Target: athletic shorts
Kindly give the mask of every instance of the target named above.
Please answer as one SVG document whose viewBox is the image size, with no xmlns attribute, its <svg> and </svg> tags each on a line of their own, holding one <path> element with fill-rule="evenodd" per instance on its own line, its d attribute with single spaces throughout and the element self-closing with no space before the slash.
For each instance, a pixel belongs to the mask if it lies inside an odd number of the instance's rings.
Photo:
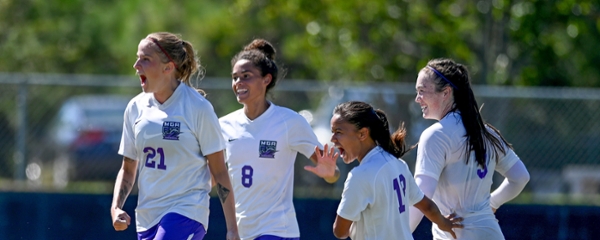
<svg viewBox="0 0 600 240">
<path fill-rule="evenodd" d="M 176 213 L 168 213 L 162 217 L 158 224 L 143 232 L 137 232 L 138 240 L 169 240 L 173 239 L 192 240 L 202 240 L 206 234 L 205 228 L 201 223 Z"/>
<path fill-rule="evenodd" d="M 253 240 L 298 240 L 301 238 L 284 238 L 276 236 L 270 235 L 262 235 L 258 237 Z"/>
</svg>

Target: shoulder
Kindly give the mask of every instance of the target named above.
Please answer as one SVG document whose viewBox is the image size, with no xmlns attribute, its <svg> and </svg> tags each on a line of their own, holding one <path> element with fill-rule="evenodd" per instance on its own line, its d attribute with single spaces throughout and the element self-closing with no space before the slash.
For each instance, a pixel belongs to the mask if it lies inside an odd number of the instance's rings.
<svg viewBox="0 0 600 240">
<path fill-rule="evenodd" d="M 462 125 L 462 121 L 459 113 L 450 113 L 438 122 L 435 123 L 423 131 L 421 135 L 421 139 L 441 138 L 442 139 L 457 138 L 455 137 L 461 138 L 464 136 L 465 132 L 464 126 Z"/>
<path fill-rule="evenodd" d="M 271 103 L 274 111 L 275 112 L 279 114 L 283 114 L 293 116 L 300 116 L 297 112 L 289 108 L 277 105 L 276 105 L 273 103 Z"/>
<path fill-rule="evenodd" d="M 491 127 L 486 123 L 485 127 L 488 132 L 495 138 L 499 140 L 501 144 L 504 149 L 507 149 L 511 148 L 508 144 L 507 146 L 507 142 L 505 142 L 506 140 L 503 141 L 504 137 L 502 135 L 499 130 L 496 129 Z"/>
<path fill-rule="evenodd" d="M 372 182 L 368 179 L 373 177 L 372 176 L 374 175 L 369 173 L 373 170 L 372 169 L 364 165 L 359 165 L 355 167 L 348 173 L 347 182 L 355 184 L 366 184 L 369 182 Z"/>
<path fill-rule="evenodd" d="M 236 121 L 242 113 L 243 109 L 239 109 L 219 118 L 219 122 L 224 123 L 229 123 L 236 122 Z"/>
<path fill-rule="evenodd" d="M 383 177 L 380 173 L 385 169 L 390 167 L 390 165 L 386 164 L 384 157 L 378 156 L 374 158 L 355 167 L 350 171 L 348 181 L 353 185 L 359 185 L 365 187 L 370 188 L 374 187 L 381 177 Z"/>
<path fill-rule="evenodd" d="M 368 160 L 363 158 L 363 162 L 358 166 L 351 171 L 355 171 L 361 175 L 372 176 L 376 176 L 381 170 L 385 168 L 387 164 L 391 159 L 396 160 L 392 155 L 382 150 L 380 152 L 370 156 Z"/>
<path fill-rule="evenodd" d="M 407 169 L 409 168 L 407 162 L 400 158 L 394 158 L 395 161 L 394 162 L 398 165 L 402 166 L 403 168 L 407 168 Z M 392 155 L 389 156 L 393 157 Z"/>
<path fill-rule="evenodd" d="M 274 109 L 273 113 L 277 116 L 282 117 L 280 118 L 286 119 L 284 120 L 292 125 L 301 124 L 308 124 L 308 121 L 301 115 L 297 112 L 289 108 L 276 105 L 273 105 Z"/>
<path fill-rule="evenodd" d="M 437 127 L 442 130 L 446 132 L 453 132 L 459 130 L 464 130 L 464 127 L 462 121 L 462 117 L 459 112 L 450 112 L 443 118 L 438 122 Z"/>
<path fill-rule="evenodd" d="M 192 87 L 185 85 L 185 93 L 188 98 L 196 103 L 200 103 L 200 105 L 211 105 L 209 101 L 203 96 L 198 91 L 198 90 Z"/>
<path fill-rule="evenodd" d="M 402 159 L 401 158 L 397 158 L 391 154 L 385 151 L 382 151 L 380 155 L 379 155 L 377 160 L 381 162 L 376 165 L 380 166 L 379 171 L 384 170 L 388 168 L 394 169 L 398 169 L 399 168 L 405 170 L 403 169 L 409 170 L 408 164 Z"/>
<path fill-rule="evenodd" d="M 149 102 L 151 98 L 150 94 L 148 93 L 141 92 L 130 100 L 127 105 L 127 108 L 128 110 L 135 109 L 139 108 L 143 106 L 149 105 Z"/>
<path fill-rule="evenodd" d="M 146 101 L 150 99 L 151 97 L 150 93 L 141 92 L 131 99 L 130 104 L 133 103 L 139 103 L 141 101 Z"/>
<path fill-rule="evenodd" d="M 190 104 L 186 104 L 190 109 L 187 110 L 208 110 L 213 111 L 213 107 L 211 103 L 194 88 L 190 86 L 184 85 L 184 87 L 185 100 L 183 100 Z"/>
<path fill-rule="evenodd" d="M 441 122 L 437 122 L 435 123 L 426 129 L 422 132 L 420 137 L 420 141 L 429 139 L 439 136 L 445 135 L 444 131 L 444 127 Z"/>
</svg>

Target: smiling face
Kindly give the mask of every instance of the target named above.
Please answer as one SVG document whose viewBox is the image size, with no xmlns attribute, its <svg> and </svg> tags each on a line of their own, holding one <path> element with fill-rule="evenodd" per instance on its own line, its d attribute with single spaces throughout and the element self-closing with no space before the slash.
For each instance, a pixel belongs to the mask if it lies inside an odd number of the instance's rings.
<svg viewBox="0 0 600 240">
<path fill-rule="evenodd" d="M 417 79 L 415 88 L 417 93 L 415 100 L 420 106 L 423 114 L 423 118 L 428 119 L 432 119 L 439 120 L 445 116 L 450 109 L 451 105 L 451 99 L 449 96 L 451 93 L 448 87 L 443 90 L 439 92 L 436 90 L 436 86 L 430 74 L 422 69 L 419 74 Z"/>
<path fill-rule="evenodd" d="M 164 81 L 160 81 L 164 78 L 164 73 L 163 69 L 168 65 L 162 62 L 156 50 L 156 46 L 150 40 L 144 39 L 140 41 L 138 46 L 137 59 L 133 66 L 136 72 L 140 79 L 142 88 L 144 92 L 156 92 L 160 90 L 164 86 Z"/>
<path fill-rule="evenodd" d="M 247 59 L 239 59 L 234 66 L 232 72 L 232 89 L 239 103 L 246 105 L 255 102 L 264 102 L 265 100 L 266 89 L 271 80 L 271 78 L 269 74 L 263 77 L 259 69 Z"/>
<path fill-rule="evenodd" d="M 331 130 L 332 132 L 331 141 L 338 150 L 340 152 L 340 156 L 347 165 L 357 159 L 362 159 L 361 152 L 361 137 L 367 129 L 363 128 L 362 132 L 357 129 L 355 125 L 345 120 L 343 120 L 339 114 L 334 114 L 331 120 Z"/>
</svg>

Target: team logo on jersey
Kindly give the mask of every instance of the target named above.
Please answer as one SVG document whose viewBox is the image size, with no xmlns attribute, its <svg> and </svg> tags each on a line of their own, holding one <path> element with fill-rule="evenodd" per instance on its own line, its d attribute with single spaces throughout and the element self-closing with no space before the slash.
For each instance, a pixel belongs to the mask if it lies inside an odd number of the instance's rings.
<svg viewBox="0 0 600 240">
<path fill-rule="evenodd" d="M 260 139 L 259 152 L 259 157 L 262 158 L 274 158 L 275 152 L 277 152 L 276 148 L 277 144 L 277 141 L 261 140 Z"/>
<path fill-rule="evenodd" d="M 163 123 L 162 131 L 163 137 L 163 139 L 170 140 L 179 140 L 180 128 L 181 123 L 179 122 L 175 122 L 167 121 Z"/>
</svg>

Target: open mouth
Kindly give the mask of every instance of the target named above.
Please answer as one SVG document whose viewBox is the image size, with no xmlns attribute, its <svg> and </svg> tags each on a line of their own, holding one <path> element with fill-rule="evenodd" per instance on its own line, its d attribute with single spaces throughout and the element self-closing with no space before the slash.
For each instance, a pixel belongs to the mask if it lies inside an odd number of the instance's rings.
<svg viewBox="0 0 600 240">
<path fill-rule="evenodd" d="M 147 79 L 145 75 L 139 75 L 141 82 L 142 86 L 143 85 L 146 83 L 146 79 Z"/>
<path fill-rule="evenodd" d="M 345 152 L 344 148 L 340 147 L 337 147 L 338 150 L 340 154 L 340 157 L 343 157 L 341 158 L 345 157 Z"/>
<path fill-rule="evenodd" d="M 237 95 L 241 95 L 246 93 L 249 91 L 246 89 L 237 89 L 236 93 Z"/>
</svg>

